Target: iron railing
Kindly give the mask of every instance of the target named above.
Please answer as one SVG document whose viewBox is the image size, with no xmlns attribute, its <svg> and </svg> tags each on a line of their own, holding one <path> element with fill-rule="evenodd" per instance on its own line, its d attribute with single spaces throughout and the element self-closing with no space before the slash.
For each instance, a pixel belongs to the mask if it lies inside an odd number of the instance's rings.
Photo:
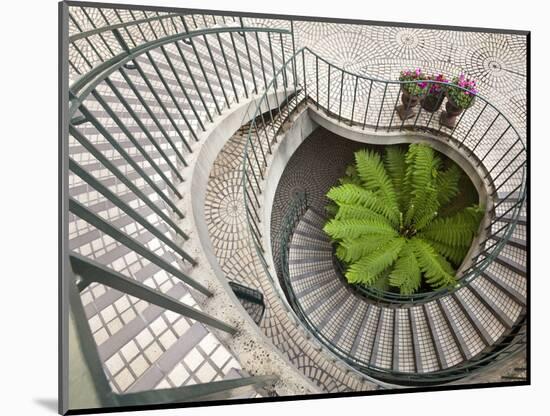
<svg viewBox="0 0 550 416">
<path fill-rule="evenodd" d="M 278 129 L 273 129 L 274 119 L 264 116 L 262 108 L 269 107 L 268 92 L 274 92 L 277 85 L 284 84 L 288 108 L 279 115 L 277 126 L 287 122 L 293 112 L 303 103 L 350 127 L 364 131 L 390 134 L 394 132 L 418 132 L 453 147 L 471 159 L 488 185 L 494 205 L 489 208 L 489 224 L 479 233 L 486 236 L 455 286 L 428 293 L 407 296 L 386 292 L 370 290 L 368 295 L 377 299 L 401 304 L 424 303 L 452 293 L 471 284 L 492 263 L 513 233 L 521 213 L 526 191 L 526 151 L 523 139 L 506 116 L 481 95 L 477 95 L 472 106 L 462 112 L 454 127 L 446 127 L 438 121 L 442 111 L 428 112 L 419 107 L 412 118 L 399 120 L 396 109 L 399 104 L 402 86 L 409 82 L 383 80 L 354 74 L 337 67 L 307 48 L 302 48 L 289 58 L 278 71 L 258 104 L 251 123 L 243 155 L 242 184 L 245 212 L 252 243 L 269 279 L 277 285 L 271 271 L 270 261 L 266 260 L 261 225 L 261 206 L 262 182 L 265 178 L 273 143 L 277 142 Z M 483 353 L 461 365 L 437 372 L 415 375 L 375 367 L 354 358 L 324 337 L 297 307 L 289 313 L 295 313 L 314 335 L 335 354 L 363 372 L 385 379 L 403 382 L 436 383 L 460 378 L 523 347 L 525 340 L 525 319 L 518 320 L 513 330 L 516 334 L 510 342 L 503 340 L 488 353 Z M 284 73 L 295 71 L 294 83 L 286 88 Z M 286 89 L 293 89 L 296 93 L 290 100 Z M 290 293 L 289 301 L 292 307 L 297 304 Z M 443 82 L 426 81 L 430 86 Z M 279 244 L 286 245 L 283 239 Z"/>
<path fill-rule="evenodd" d="M 192 153 L 192 143 L 200 140 L 200 134 L 226 109 L 261 92 L 285 52 L 283 39 L 292 34 L 288 30 L 244 27 L 218 27 L 179 32 L 162 37 L 153 31 L 154 40 L 134 41 L 129 27 L 174 20 L 179 17 L 186 26 L 183 16 L 165 15 L 93 29 L 93 33 L 74 34 L 76 40 L 86 40 L 91 43 L 90 36 L 97 36 L 106 44 L 118 47 L 118 51 L 83 73 L 69 87 L 68 187 L 65 197 L 69 213 L 69 232 L 68 262 L 72 270 L 67 285 L 75 292 L 71 304 L 71 311 L 79 309 L 82 313 L 76 321 L 80 343 L 95 343 L 78 297 L 92 285 L 100 284 L 231 334 L 237 332 L 234 327 L 192 307 L 186 305 L 143 283 L 160 271 L 164 271 L 201 295 L 212 296 L 211 291 L 188 275 L 177 261 L 196 266 L 196 259 L 180 244 L 189 238 L 177 223 L 184 215 L 177 203 L 183 198 L 179 185 L 183 180 L 180 170 L 187 165 L 185 156 Z M 253 377 L 169 390 L 131 394 L 115 394 L 108 385 L 95 348 L 86 348 L 85 359 L 90 371 L 95 374 L 94 383 L 103 405 L 139 405 L 165 401 L 205 400 L 209 397 L 219 398 L 236 389 L 248 386 L 264 386 L 277 380 L 270 376 Z M 121 267 L 131 273 L 132 279 L 117 271 L 128 252 L 148 263 L 137 278 L 129 267 Z M 88 245 L 101 237 L 100 247 Z M 103 38 L 109 32 L 113 39 Z"/>
<path fill-rule="evenodd" d="M 446 383 L 472 376 L 491 367 L 521 351 L 525 347 L 526 339 L 526 317 L 523 313 L 514 327 L 508 334 L 504 335 L 494 348 L 485 350 L 476 356 L 458 365 L 441 370 L 423 373 L 405 372 L 380 367 L 355 356 L 338 345 L 319 331 L 302 306 L 292 287 L 289 266 L 289 247 L 295 228 L 308 208 L 306 193 L 300 193 L 289 202 L 284 216 L 281 221 L 281 230 L 279 235 L 280 251 L 280 266 L 283 289 L 292 308 L 300 320 L 313 335 L 318 339 L 334 354 L 349 365 L 361 372 L 382 381 L 403 385 L 430 385 Z M 375 299 L 375 304 L 380 303 Z"/>
<path fill-rule="evenodd" d="M 382 297 L 398 302 L 428 301 L 453 292 L 467 285 L 495 259 L 512 234 L 521 212 L 525 197 L 526 183 L 526 151 L 522 138 L 506 116 L 482 96 L 477 95 L 473 105 L 462 113 L 455 127 L 451 129 L 433 121 L 435 113 L 423 112 L 421 106 L 413 118 L 394 123 L 401 87 L 408 82 L 379 80 L 351 74 L 332 65 L 308 49 L 303 48 L 281 68 L 280 73 L 295 59 L 302 67 L 302 80 L 293 87 L 302 92 L 303 100 L 341 122 L 368 131 L 414 131 L 431 134 L 434 140 L 442 141 L 466 153 L 484 173 L 484 178 L 488 183 L 495 203 L 490 209 L 490 222 L 483 231 L 487 236 L 480 244 L 480 248 L 468 267 L 463 271 L 456 286 L 439 290 L 434 292 L 403 296 L 389 292 L 369 291 L 370 295 Z M 263 252 L 259 223 L 259 207 L 260 181 L 267 164 L 265 154 L 272 152 L 266 135 L 262 136 L 256 132 L 266 130 L 265 119 L 261 119 L 251 124 L 248 142 L 244 154 L 243 180 L 246 210 L 255 245 Z M 350 82 L 354 86 L 352 95 L 345 100 L 343 96 L 345 76 L 354 77 Z M 358 98 L 357 85 L 368 84 L 368 95 Z M 314 61 L 313 72 L 308 74 L 308 61 Z M 329 81 L 338 80 L 338 88 L 332 87 Z M 427 81 L 428 84 L 444 84 L 436 81 Z M 319 86 L 328 84 L 324 90 Z M 340 70 L 340 76 L 334 76 Z M 323 71 L 322 64 L 327 66 Z"/>
<path fill-rule="evenodd" d="M 69 25 L 69 78 L 72 80 L 121 53 L 123 49 L 115 37 L 113 31 L 118 30 L 127 44 L 134 48 L 140 45 L 174 35 L 208 28 L 224 26 L 243 26 L 242 20 L 234 16 L 208 14 L 174 13 L 126 9 L 116 9 L 97 7 L 91 8 L 79 6 L 71 6 L 68 13 Z"/>
</svg>

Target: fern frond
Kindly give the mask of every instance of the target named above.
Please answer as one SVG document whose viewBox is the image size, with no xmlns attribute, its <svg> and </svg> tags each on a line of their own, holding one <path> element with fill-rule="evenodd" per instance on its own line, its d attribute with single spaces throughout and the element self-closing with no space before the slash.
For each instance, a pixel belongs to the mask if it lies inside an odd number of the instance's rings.
<svg viewBox="0 0 550 416">
<path fill-rule="evenodd" d="M 405 216 L 405 223 L 409 226 L 412 222 L 417 223 L 425 223 L 427 218 L 433 218 L 439 206 L 435 184 L 437 174 L 437 170 L 441 162 L 439 158 L 435 155 L 432 148 L 423 144 L 412 144 L 409 148 L 409 152 L 406 158 L 406 169 L 405 180 L 410 191 L 410 205 Z"/>
<path fill-rule="evenodd" d="M 458 194 L 459 190 L 458 184 L 462 174 L 460 168 L 456 164 L 452 164 L 448 169 L 442 172 L 438 175 L 437 180 L 438 200 L 441 206 L 442 206 L 448 203 Z"/>
<path fill-rule="evenodd" d="M 341 251 L 336 253 L 338 258 L 348 263 L 354 262 L 378 249 L 380 247 L 385 244 L 391 239 L 395 239 L 395 236 L 380 235 L 382 236 L 376 236 L 365 238 L 365 237 L 357 239 L 344 239 L 340 244 L 338 248 L 342 247 Z"/>
<path fill-rule="evenodd" d="M 380 157 L 377 153 L 366 150 L 360 150 L 355 153 L 355 157 L 357 172 L 363 183 L 364 187 L 378 195 L 388 210 L 389 218 L 394 224 L 398 223 L 399 208 L 395 191 L 393 184 L 387 173 Z"/>
<path fill-rule="evenodd" d="M 419 237 L 423 238 L 427 242 L 440 254 L 452 262 L 457 268 L 461 264 L 469 249 L 469 246 L 461 246 L 455 247 L 436 241 L 430 239 L 419 233 Z"/>
<path fill-rule="evenodd" d="M 400 293 L 404 295 L 409 295 L 417 291 L 421 284 L 421 280 L 422 274 L 415 255 L 409 243 L 407 243 L 402 248 L 392 270 L 389 275 L 389 284 L 400 289 Z"/>
<path fill-rule="evenodd" d="M 349 283 L 360 283 L 371 287 L 376 281 L 380 274 L 394 263 L 397 258 L 402 247 L 407 241 L 402 237 L 397 237 L 389 241 L 385 244 L 381 246 L 376 250 L 365 256 L 356 262 L 350 265 L 345 275 Z"/>
<path fill-rule="evenodd" d="M 484 211 L 477 206 L 473 206 L 464 209 L 449 217 L 436 219 L 426 226 L 422 232 L 423 235 L 430 239 L 447 245 L 453 247 L 468 247 L 477 231 L 481 219 Z"/>
<path fill-rule="evenodd" d="M 403 181 L 404 183 L 406 169 L 405 158 L 406 153 L 400 147 L 394 146 L 386 147 L 385 159 L 384 162 L 389 175 L 392 181 L 399 205 L 401 211 L 404 211 L 407 203 L 408 199 L 404 198 L 405 195 L 403 187 Z"/>
<path fill-rule="evenodd" d="M 414 253 L 421 270 L 424 274 L 425 280 L 434 288 L 450 287 L 455 284 L 457 280 L 451 265 L 440 255 L 436 251 L 429 243 L 422 239 L 417 237 L 415 237 L 408 241 Z"/>
<path fill-rule="evenodd" d="M 374 220 L 388 222 L 387 218 L 383 215 L 378 213 L 371 209 L 360 205 L 338 203 L 338 210 L 334 219 L 341 220 L 353 219 L 368 220 Z"/>
<path fill-rule="evenodd" d="M 326 223 L 323 229 L 330 236 L 335 240 L 342 239 L 355 239 L 362 236 L 378 236 L 382 235 L 389 236 L 396 236 L 397 233 L 393 227 L 387 221 L 365 220 L 352 219 L 346 220 L 337 220 L 333 219 Z"/>
<path fill-rule="evenodd" d="M 355 184 L 346 184 L 331 188 L 327 194 L 327 197 L 338 204 L 355 205 L 359 205 L 372 210 L 377 213 L 383 215 L 387 218 L 391 214 L 388 208 L 380 198 L 375 193 Z"/>
</svg>

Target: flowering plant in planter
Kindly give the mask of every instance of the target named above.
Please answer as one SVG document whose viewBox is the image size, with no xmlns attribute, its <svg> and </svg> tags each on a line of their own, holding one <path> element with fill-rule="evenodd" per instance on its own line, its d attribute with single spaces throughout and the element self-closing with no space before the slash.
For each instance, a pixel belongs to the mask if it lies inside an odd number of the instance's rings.
<svg viewBox="0 0 550 416">
<path fill-rule="evenodd" d="M 472 106 L 478 92 L 476 83 L 473 79 L 466 78 L 464 74 L 453 78 L 452 83 L 446 86 L 446 94 L 448 99 L 445 107 L 446 111 L 442 112 L 440 119 L 441 124 L 449 128 L 455 128 L 457 117 L 465 110 Z"/>
<path fill-rule="evenodd" d="M 465 77 L 463 73 L 459 76 L 452 79 L 452 85 L 447 86 L 447 96 L 454 106 L 461 109 L 465 109 L 469 108 L 472 104 L 478 91 L 477 88 L 476 81 Z M 459 87 L 465 88 L 463 89 L 457 87 Z"/>
<path fill-rule="evenodd" d="M 410 95 L 415 96 L 419 96 L 424 95 L 427 84 L 426 82 L 409 82 L 402 85 L 403 91 Z M 415 70 L 410 70 L 402 71 L 399 78 L 399 81 L 422 81 L 428 79 L 422 72 L 420 68 L 416 68 Z"/>
<path fill-rule="evenodd" d="M 413 108 L 417 105 L 421 98 L 424 94 L 427 86 L 426 77 L 418 67 L 414 70 L 410 70 L 402 71 L 399 78 L 399 81 L 410 81 L 405 83 L 401 84 L 401 88 L 402 94 L 401 98 L 402 104 L 395 108 L 402 121 L 403 120 L 410 118 L 414 116 Z M 414 82 L 416 81 L 423 81 L 421 82 Z"/>
<path fill-rule="evenodd" d="M 446 85 L 437 83 L 428 83 L 429 85 L 426 95 L 422 100 L 421 105 L 426 111 L 433 112 L 437 111 L 443 102 L 445 89 Z M 449 81 L 443 74 L 439 74 L 436 76 L 431 75 L 428 79 L 432 81 L 435 81 L 444 83 L 448 83 Z"/>
</svg>

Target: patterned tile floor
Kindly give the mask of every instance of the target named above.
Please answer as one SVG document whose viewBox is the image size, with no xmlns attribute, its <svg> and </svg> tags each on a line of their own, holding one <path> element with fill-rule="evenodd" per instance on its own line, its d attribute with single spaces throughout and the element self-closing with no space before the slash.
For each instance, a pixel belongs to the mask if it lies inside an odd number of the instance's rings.
<svg viewBox="0 0 550 416">
<path fill-rule="evenodd" d="M 481 92 L 504 111 L 521 133 L 525 131 L 526 114 L 525 69 L 526 45 L 522 36 L 414 29 L 333 24 L 313 22 L 295 22 L 296 48 L 307 46 L 335 64 L 357 73 L 391 79 L 395 78 L 402 68 L 420 66 L 429 72 L 443 72 L 450 75 L 463 71 L 479 80 Z M 202 325 L 164 313 L 141 301 L 107 290 L 102 285 L 91 285 L 82 295 L 94 334 L 115 390 L 132 391 L 201 382 L 228 376 L 232 368 L 240 368 L 235 359 L 225 357 L 228 353 L 218 341 L 213 348 L 211 337 Z M 367 384 L 361 386 L 298 337 L 295 331 L 287 325 L 285 316 L 276 294 L 267 286 L 258 261 L 252 254 L 242 220 L 242 197 L 239 193 L 239 166 L 243 140 L 237 136 L 221 151 L 211 175 L 211 181 L 206 205 L 212 239 L 222 265 L 230 279 L 247 284 L 263 291 L 268 304 L 261 327 L 293 362 L 327 391 L 368 388 Z M 115 262 L 117 270 L 125 270 L 161 290 L 189 304 L 196 303 L 185 287 L 151 264 L 144 263 L 111 239 L 92 235 L 82 222 L 72 220 L 71 224 L 73 236 L 84 239 L 78 246 L 82 254 L 91 253 L 108 263 Z M 71 34 L 129 20 L 156 16 L 160 13 L 88 8 L 74 8 L 69 27 Z M 95 64 L 99 56 L 106 57 L 120 49 L 112 36 L 107 34 L 103 37 L 94 36 L 91 43 L 83 40 L 75 43 L 70 51 L 71 61 L 83 61 L 71 68 L 72 80 Z M 141 25 L 124 34 L 129 44 L 133 45 L 155 39 L 158 32 L 165 36 L 182 30 L 180 22 L 165 25 L 158 21 L 148 25 Z M 244 18 L 244 24 L 290 28 L 288 21 Z M 171 262 L 175 262 L 173 255 L 158 247 L 158 241 L 143 241 Z M 202 26 L 198 16 L 190 16 L 185 18 L 192 27 Z M 204 20 L 204 25 L 222 24 L 211 16 Z M 136 233 L 134 224 L 120 223 L 130 233 Z M 138 379 L 149 380 L 150 385 L 140 385 Z M 84 53 L 84 60 L 75 50 L 79 47 Z M 177 356 L 171 356 L 170 351 L 177 351 Z M 170 134 L 175 134 L 172 128 L 167 127 Z"/>
</svg>

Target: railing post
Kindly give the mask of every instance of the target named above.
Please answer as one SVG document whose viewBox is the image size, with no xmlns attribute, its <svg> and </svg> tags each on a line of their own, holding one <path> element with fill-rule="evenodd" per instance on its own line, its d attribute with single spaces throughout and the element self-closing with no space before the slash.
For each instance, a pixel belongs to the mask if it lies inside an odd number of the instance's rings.
<svg viewBox="0 0 550 416">
<path fill-rule="evenodd" d="M 357 76 L 355 76 L 354 91 L 353 96 L 353 100 L 351 113 L 350 122 L 350 126 L 353 126 L 354 120 L 354 116 L 356 101 L 357 91 L 358 85 L 358 81 L 359 77 Z"/>
</svg>

